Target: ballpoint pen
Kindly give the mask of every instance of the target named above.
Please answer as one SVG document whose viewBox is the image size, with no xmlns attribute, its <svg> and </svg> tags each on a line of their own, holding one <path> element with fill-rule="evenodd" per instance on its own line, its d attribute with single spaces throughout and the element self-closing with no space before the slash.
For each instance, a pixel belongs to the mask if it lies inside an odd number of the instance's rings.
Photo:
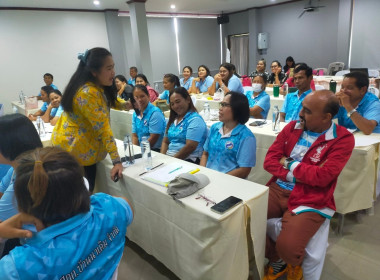
<svg viewBox="0 0 380 280">
<path fill-rule="evenodd" d="M 169 172 L 168 174 L 170 174 L 178 170 L 184 168 L 181 166 Z"/>
<path fill-rule="evenodd" d="M 142 172 L 144 173 L 139 174 L 139 176 L 141 176 L 156 168 L 159 167 L 165 163 L 161 163 L 157 165 L 152 168 L 148 171 Z"/>
</svg>

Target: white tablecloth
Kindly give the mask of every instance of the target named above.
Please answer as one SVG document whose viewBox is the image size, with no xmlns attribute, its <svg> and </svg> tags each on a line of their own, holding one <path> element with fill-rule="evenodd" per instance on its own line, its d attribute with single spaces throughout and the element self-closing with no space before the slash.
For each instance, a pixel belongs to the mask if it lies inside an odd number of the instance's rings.
<svg viewBox="0 0 380 280">
<path fill-rule="evenodd" d="M 22 104 L 18 101 L 13 101 L 11 102 L 12 108 L 16 112 L 27 116 L 28 114 L 32 114 L 38 111 L 42 106 L 43 102 L 42 100 L 38 100 L 38 108 L 36 109 L 31 109 L 26 112 L 25 108 L 25 104 Z"/>
<path fill-rule="evenodd" d="M 232 195 L 243 199 L 245 206 L 241 205 L 222 215 L 212 212 L 203 199 L 195 199 L 195 194 L 181 200 L 183 204 L 176 203 L 166 192 L 166 188 L 140 179 L 138 175 L 142 170 L 142 164 L 138 163 L 125 169 L 121 180 L 115 184 L 109 177 L 109 172 L 112 167 L 111 160 L 107 158 L 97 165 L 97 173 L 96 190 L 108 193 L 127 197 L 132 203 L 135 213 L 134 221 L 128 229 L 127 234 L 130 239 L 156 258 L 182 279 L 247 279 L 249 270 L 248 248 L 253 249 L 246 241 L 253 241 L 255 258 L 258 270 L 263 277 L 265 246 L 266 220 L 268 193 L 267 187 L 258 184 L 194 165 L 200 168 L 200 172 L 207 175 L 212 182 L 201 191 L 208 197 L 218 202 Z M 162 162 L 167 163 L 175 161 L 184 162 L 165 155 L 154 153 L 153 166 Z M 251 237 L 247 239 L 246 223 L 250 220 L 248 227 Z M 121 147 L 118 140 L 119 152 Z M 135 151 L 140 149 L 135 146 Z"/>
</svg>

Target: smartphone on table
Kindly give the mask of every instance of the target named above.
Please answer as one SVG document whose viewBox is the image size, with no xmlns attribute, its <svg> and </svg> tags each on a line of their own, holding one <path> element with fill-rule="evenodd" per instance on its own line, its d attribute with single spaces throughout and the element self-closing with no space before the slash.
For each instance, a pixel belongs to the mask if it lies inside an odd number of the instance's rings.
<svg viewBox="0 0 380 280">
<path fill-rule="evenodd" d="M 242 202 L 242 199 L 232 196 L 229 197 L 211 207 L 211 210 L 220 214 L 222 214 L 234 207 Z"/>
</svg>

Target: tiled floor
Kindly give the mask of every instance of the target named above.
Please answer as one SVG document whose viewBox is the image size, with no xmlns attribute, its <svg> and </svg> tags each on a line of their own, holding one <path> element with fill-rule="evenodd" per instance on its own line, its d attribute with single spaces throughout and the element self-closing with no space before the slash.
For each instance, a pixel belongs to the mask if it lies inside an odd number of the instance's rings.
<svg viewBox="0 0 380 280">
<path fill-rule="evenodd" d="M 373 280 L 380 279 L 380 201 L 378 200 L 375 206 L 375 214 L 371 216 L 364 214 L 360 214 L 358 219 L 357 215 L 352 214 L 346 215 L 345 221 L 344 232 L 342 237 L 337 236 L 334 231 L 337 224 L 337 219 L 332 219 L 329 237 L 329 245 L 326 256 L 324 268 L 321 280 Z M 124 255 L 119 267 L 119 280 L 150 280 L 173 279 L 178 279 L 173 273 L 153 257 L 149 255 L 134 243 L 129 242 L 125 248 Z"/>
</svg>

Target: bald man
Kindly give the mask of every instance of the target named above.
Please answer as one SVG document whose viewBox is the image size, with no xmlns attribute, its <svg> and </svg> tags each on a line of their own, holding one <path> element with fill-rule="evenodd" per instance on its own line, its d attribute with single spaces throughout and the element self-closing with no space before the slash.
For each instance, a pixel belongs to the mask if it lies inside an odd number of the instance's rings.
<svg viewBox="0 0 380 280">
<path fill-rule="evenodd" d="M 296 277 L 290 279 L 303 279 L 301 264 L 304 258 L 306 245 L 326 219 L 331 219 L 336 209 L 333 195 L 338 176 L 350 157 L 354 146 L 354 136 L 345 128 L 335 124 L 332 120 L 339 110 L 339 101 L 331 91 L 324 90 L 313 92 L 306 96 L 302 103 L 302 108 L 299 114 L 300 121 L 291 121 L 280 133 L 275 141 L 269 149 L 264 162 L 264 169 L 273 175 L 267 185 L 269 189 L 268 214 L 266 218 L 282 218 L 282 227 L 276 243 L 267 236 L 266 255 L 270 262 L 264 279 L 276 279 L 287 273 Z"/>
</svg>

